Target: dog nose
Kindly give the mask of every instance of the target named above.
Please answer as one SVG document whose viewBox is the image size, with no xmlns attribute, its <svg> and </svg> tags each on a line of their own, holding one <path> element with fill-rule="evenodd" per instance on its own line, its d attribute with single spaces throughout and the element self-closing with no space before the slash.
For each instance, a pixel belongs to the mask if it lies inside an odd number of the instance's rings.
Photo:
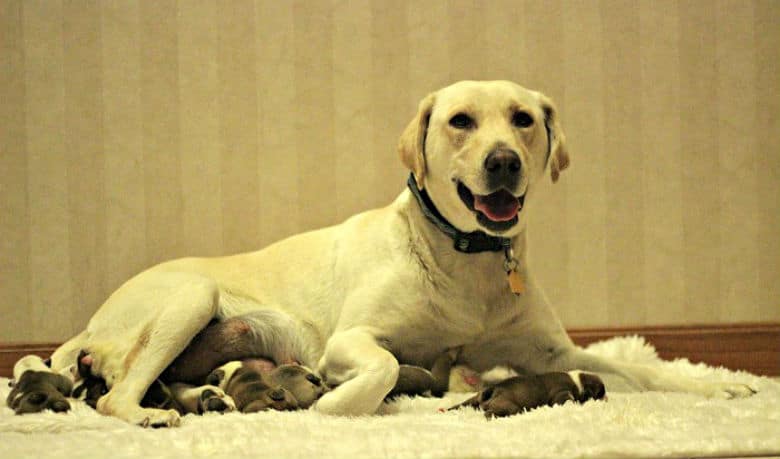
<svg viewBox="0 0 780 459">
<path fill-rule="evenodd" d="M 513 174 L 519 173 L 521 169 L 521 163 L 519 155 L 515 151 L 507 149 L 496 149 L 487 156 L 484 166 L 487 171 L 492 174 L 506 172 Z"/>
<path fill-rule="evenodd" d="M 503 148 L 499 148 L 489 153 L 484 163 L 484 167 L 487 173 L 488 181 L 497 185 L 510 185 L 515 183 L 518 179 L 522 166 L 520 157 L 514 150 Z"/>
</svg>

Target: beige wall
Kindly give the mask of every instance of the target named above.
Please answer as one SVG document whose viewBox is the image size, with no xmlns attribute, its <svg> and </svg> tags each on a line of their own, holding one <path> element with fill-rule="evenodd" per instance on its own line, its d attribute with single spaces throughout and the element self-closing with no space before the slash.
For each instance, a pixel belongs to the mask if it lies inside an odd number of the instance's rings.
<svg viewBox="0 0 780 459">
<path fill-rule="evenodd" d="M 568 327 L 780 320 L 780 125 L 780 3 L 773 1 L 567 1 L 563 2 L 235 1 L 0 1 L 0 342 L 61 340 L 79 330 L 106 295 L 135 272 L 162 260 L 190 254 L 211 255 L 250 250 L 296 232 L 337 222 L 359 210 L 386 204 L 402 189 L 406 173 L 396 159 L 395 140 L 421 97 L 431 90 L 458 79 L 511 79 L 545 92 L 558 101 L 574 155 L 572 167 L 550 191 L 549 204 L 534 222 L 532 235 L 537 271 Z"/>
</svg>

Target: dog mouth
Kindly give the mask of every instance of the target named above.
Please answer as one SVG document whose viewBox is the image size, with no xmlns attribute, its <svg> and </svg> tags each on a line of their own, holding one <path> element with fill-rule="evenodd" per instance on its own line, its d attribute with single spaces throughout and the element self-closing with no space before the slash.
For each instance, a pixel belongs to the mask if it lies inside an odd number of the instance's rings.
<svg viewBox="0 0 780 459">
<path fill-rule="evenodd" d="M 518 220 L 518 215 L 524 205 L 525 194 L 517 197 L 507 190 L 503 188 L 487 195 L 480 195 L 472 193 L 471 190 L 460 181 L 457 181 L 457 192 L 466 207 L 477 214 L 477 220 L 483 226 L 491 230 L 498 231 L 504 231 L 510 228 L 516 224 Z"/>
</svg>

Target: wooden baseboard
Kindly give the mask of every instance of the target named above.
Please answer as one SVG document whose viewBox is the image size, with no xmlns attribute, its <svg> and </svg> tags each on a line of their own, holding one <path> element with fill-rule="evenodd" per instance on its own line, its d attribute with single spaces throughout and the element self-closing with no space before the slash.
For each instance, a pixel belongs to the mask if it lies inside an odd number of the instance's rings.
<svg viewBox="0 0 780 459">
<path fill-rule="evenodd" d="M 575 329 L 569 330 L 569 334 L 576 343 L 583 346 L 616 336 L 640 335 L 653 345 L 662 359 L 668 360 L 684 357 L 695 363 L 702 362 L 712 366 L 721 366 L 734 370 L 744 370 L 755 374 L 767 376 L 780 376 L 780 323 L 761 323 L 759 324 L 737 324 L 647 327 L 604 329 Z"/>
<path fill-rule="evenodd" d="M 766 323 L 762 324 L 745 324 L 643 327 L 599 329 L 573 329 L 568 332 L 575 342 L 582 346 L 617 336 L 638 335 L 645 337 L 657 350 L 661 358 L 670 359 L 685 357 L 692 362 L 702 362 L 714 366 L 722 366 L 735 370 L 743 370 L 756 374 L 770 376 L 780 376 L 780 323 Z M 31 344 L 0 344 L 0 376 L 7 377 L 11 376 L 14 363 L 24 355 L 33 354 L 47 357 L 58 347 L 57 343 Z"/>
</svg>

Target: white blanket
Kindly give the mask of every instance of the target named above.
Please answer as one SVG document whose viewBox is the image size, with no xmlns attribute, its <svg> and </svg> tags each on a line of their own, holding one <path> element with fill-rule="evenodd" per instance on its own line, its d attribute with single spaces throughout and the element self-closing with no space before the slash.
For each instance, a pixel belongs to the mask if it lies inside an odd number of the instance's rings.
<svg viewBox="0 0 780 459">
<path fill-rule="evenodd" d="M 0 409 L 0 454 L 3 458 L 182 457 L 326 458 L 548 457 L 660 457 L 780 455 L 780 383 L 770 379 L 681 360 L 665 362 L 658 359 L 653 348 L 636 336 L 595 343 L 588 351 L 658 366 L 702 379 L 746 382 L 760 392 L 751 398 L 739 400 L 718 400 L 673 393 L 620 393 L 607 381 L 608 401 L 543 408 L 508 418 L 486 420 L 481 413 L 469 408 L 451 412 L 438 411 L 466 399 L 467 394 L 449 394 L 444 398 L 403 398 L 383 407 L 383 415 L 349 418 L 329 417 L 313 412 L 269 412 L 246 415 L 241 414 L 185 416 L 180 428 L 155 430 L 139 428 L 99 414 L 77 401 L 69 414 L 46 413 L 18 416 L 5 406 Z M 9 391 L 6 379 L 1 378 L 0 393 L 4 401 Z"/>
</svg>

